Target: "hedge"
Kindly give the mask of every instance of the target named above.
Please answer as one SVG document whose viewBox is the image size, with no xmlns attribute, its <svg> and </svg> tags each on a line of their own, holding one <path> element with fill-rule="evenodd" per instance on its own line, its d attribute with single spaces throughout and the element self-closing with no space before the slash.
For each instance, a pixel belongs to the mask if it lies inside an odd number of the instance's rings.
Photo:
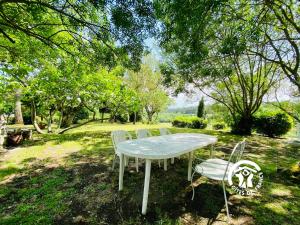
<svg viewBox="0 0 300 225">
<path fill-rule="evenodd" d="M 260 133 L 270 137 L 274 137 L 283 135 L 287 133 L 292 127 L 293 122 L 291 118 L 287 115 L 283 113 L 275 113 L 277 114 L 269 113 L 265 113 L 260 115 L 255 118 L 254 127 L 255 128 L 257 133 Z"/>
<path fill-rule="evenodd" d="M 175 117 L 175 118 L 172 123 L 173 126 L 177 127 L 188 128 L 199 129 L 203 129 L 207 127 L 207 121 L 205 119 L 196 117 L 192 117 L 178 116 L 180 117 Z"/>
</svg>

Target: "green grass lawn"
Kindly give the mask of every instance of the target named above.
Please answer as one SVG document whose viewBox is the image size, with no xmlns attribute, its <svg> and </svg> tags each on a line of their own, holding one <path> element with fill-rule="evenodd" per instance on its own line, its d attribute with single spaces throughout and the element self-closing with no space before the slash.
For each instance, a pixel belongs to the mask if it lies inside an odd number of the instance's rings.
<svg viewBox="0 0 300 225">
<path fill-rule="evenodd" d="M 242 137 L 219 131 L 171 128 L 169 124 L 146 125 L 140 124 L 135 125 L 103 124 L 95 122 L 67 132 L 61 135 L 34 135 L 34 139 L 26 142 L 20 147 L 10 150 L 1 156 L 0 167 L 0 224 L 225 224 L 225 210 L 221 184 L 197 176 L 194 182 L 196 194 L 194 201 L 191 201 L 192 189 L 186 178 L 187 174 L 187 159 L 183 157 L 176 159 L 174 165 L 169 165 L 167 173 L 154 162 L 151 177 L 148 211 L 146 216 L 141 216 L 141 209 L 144 175 L 144 163 L 140 161 L 140 173 L 135 172 L 134 161 L 131 162 L 124 175 L 124 188 L 123 192 L 118 192 L 118 168 L 111 172 L 111 166 L 114 153 L 110 137 L 110 131 L 118 129 L 129 130 L 134 136 L 134 130 L 140 128 L 149 128 L 154 135 L 158 135 L 158 127 L 169 127 L 173 133 L 180 132 L 196 132 L 214 135 L 218 137 L 218 146 L 233 147 Z M 291 169 L 300 158 L 299 147 L 294 147 L 289 143 L 287 138 L 275 139 L 254 135 L 247 138 L 247 144 L 244 159 L 251 159 L 260 165 L 264 174 L 264 181 L 262 189 L 258 195 L 250 197 L 241 197 L 228 188 L 230 207 L 234 224 L 299 224 L 300 218 L 300 198 L 299 175 L 295 176 Z M 210 151 L 206 148 L 197 150 L 197 156 L 203 158 L 208 157 Z M 219 151 L 215 154 L 220 157 L 223 153 Z"/>
</svg>

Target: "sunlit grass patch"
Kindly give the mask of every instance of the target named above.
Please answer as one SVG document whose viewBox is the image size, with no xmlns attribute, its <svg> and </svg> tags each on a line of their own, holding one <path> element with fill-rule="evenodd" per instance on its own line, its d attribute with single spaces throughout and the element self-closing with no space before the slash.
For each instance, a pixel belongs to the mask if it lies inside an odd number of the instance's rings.
<svg viewBox="0 0 300 225">
<path fill-rule="evenodd" d="M 282 185 L 280 186 L 278 186 L 271 189 L 270 194 L 277 196 L 284 197 L 284 196 L 287 197 L 291 197 L 292 195 L 291 190 L 286 187 Z"/>
<path fill-rule="evenodd" d="M 265 207 L 275 212 L 276 213 L 286 215 L 288 214 L 288 210 L 284 208 L 288 203 L 286 202 L 271 202 L 273 203 L 269 203 L 265 204 Z"/>
</svg>

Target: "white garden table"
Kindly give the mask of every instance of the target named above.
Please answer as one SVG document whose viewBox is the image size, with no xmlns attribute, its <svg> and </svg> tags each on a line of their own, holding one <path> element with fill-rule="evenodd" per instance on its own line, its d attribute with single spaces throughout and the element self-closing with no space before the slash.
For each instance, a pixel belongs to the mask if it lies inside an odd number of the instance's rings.
<svg viewBox="0 0 300 225">
<path fill-rule="evenodd" d="M 124 161 L 124 156 L 135 157 L 142 158 L 146 160 L 145 174 L 144 187 L 142 209 L 142 214 L 146 214 L 148 198 L 150 178 L 151 166 L 151 161 L 153 160 L 166 159 L 170 158 L 177 157 L 183 154 L 188 153 L 189 158 L 188 163 L 188 178 L 189 182 L 191 179 L 193 151 L 197 149 L 217 142 L 217 138 L 213 136 L 201 134 L 189 133 L 179 133 L 173 134 L 160 136 L 156 136 L 145 138 L 140 139 L 130 140 L 117 144 L 117 151 L 119 152 L 120 156 L 119 183 L 119 190 L 123 189 Z"/>
</svg>

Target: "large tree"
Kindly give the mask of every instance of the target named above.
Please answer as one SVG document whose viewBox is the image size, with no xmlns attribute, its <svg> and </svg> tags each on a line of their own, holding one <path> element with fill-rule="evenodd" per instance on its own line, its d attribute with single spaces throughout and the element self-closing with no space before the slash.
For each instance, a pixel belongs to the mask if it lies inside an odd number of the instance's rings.
<svg viewBox="0 0 300 225">
<path fill-rule="evenodd" d="M 224 1 L 209 1 L 175 1 L 171 2 L 165 1 L 160 1 L 156 3 L 157 14 L 162 22 L 161 35 L 161 45 L 165 50 L 169 59 L 162 68 L 165 75 L 165 80 L 166 84 L 176 86 L 177 92 L 182 91 L 187 87 L 186 83 L 191 83 L 195 86 L 214 99 L 227 107 L 231 114 L 233 119 L 232 127 L 234 132 L 244 134 L 250 134 L 253 121 L 253 116 L 261 104 L 265 95 L 274 84 L 278 77 L 279 73 L 278 69 L 275 63 L 266 60 L 263 56 L 269 48 L 260 41 L 266 39 L 259 29 L 254 25 L 256 22 L 256 11 L 260 6 L 253 5 L 252 8 L 244 8 L 242 11 L 242 6 L 248 6 L 246 1 Z M 247 13 L 247 23 L 241 22 L 238 18 Z M 232 11 L 236 12 L 231 17 L 227 14 Z"/>
<path fill-rule="evenodd" d="M 253 25 L 264 35 L 265 39 L 263 43 L 268 47 L 269 50 L 260 55 L 271 62 L 278 64 L 281 68 L 283 72 L 293 85 L 294 84 L 297 88 L 300 95 L 300 19 L 299 15 L 300 11 L 300 2 L 297 0 L 258 0 L 254 2 L 259 5 L 259 9 L 256 13 L 257 19 L 257 23 Z M 246 17 L 242 17 L 240 20 L 244 19 Z"/>
</svg>

